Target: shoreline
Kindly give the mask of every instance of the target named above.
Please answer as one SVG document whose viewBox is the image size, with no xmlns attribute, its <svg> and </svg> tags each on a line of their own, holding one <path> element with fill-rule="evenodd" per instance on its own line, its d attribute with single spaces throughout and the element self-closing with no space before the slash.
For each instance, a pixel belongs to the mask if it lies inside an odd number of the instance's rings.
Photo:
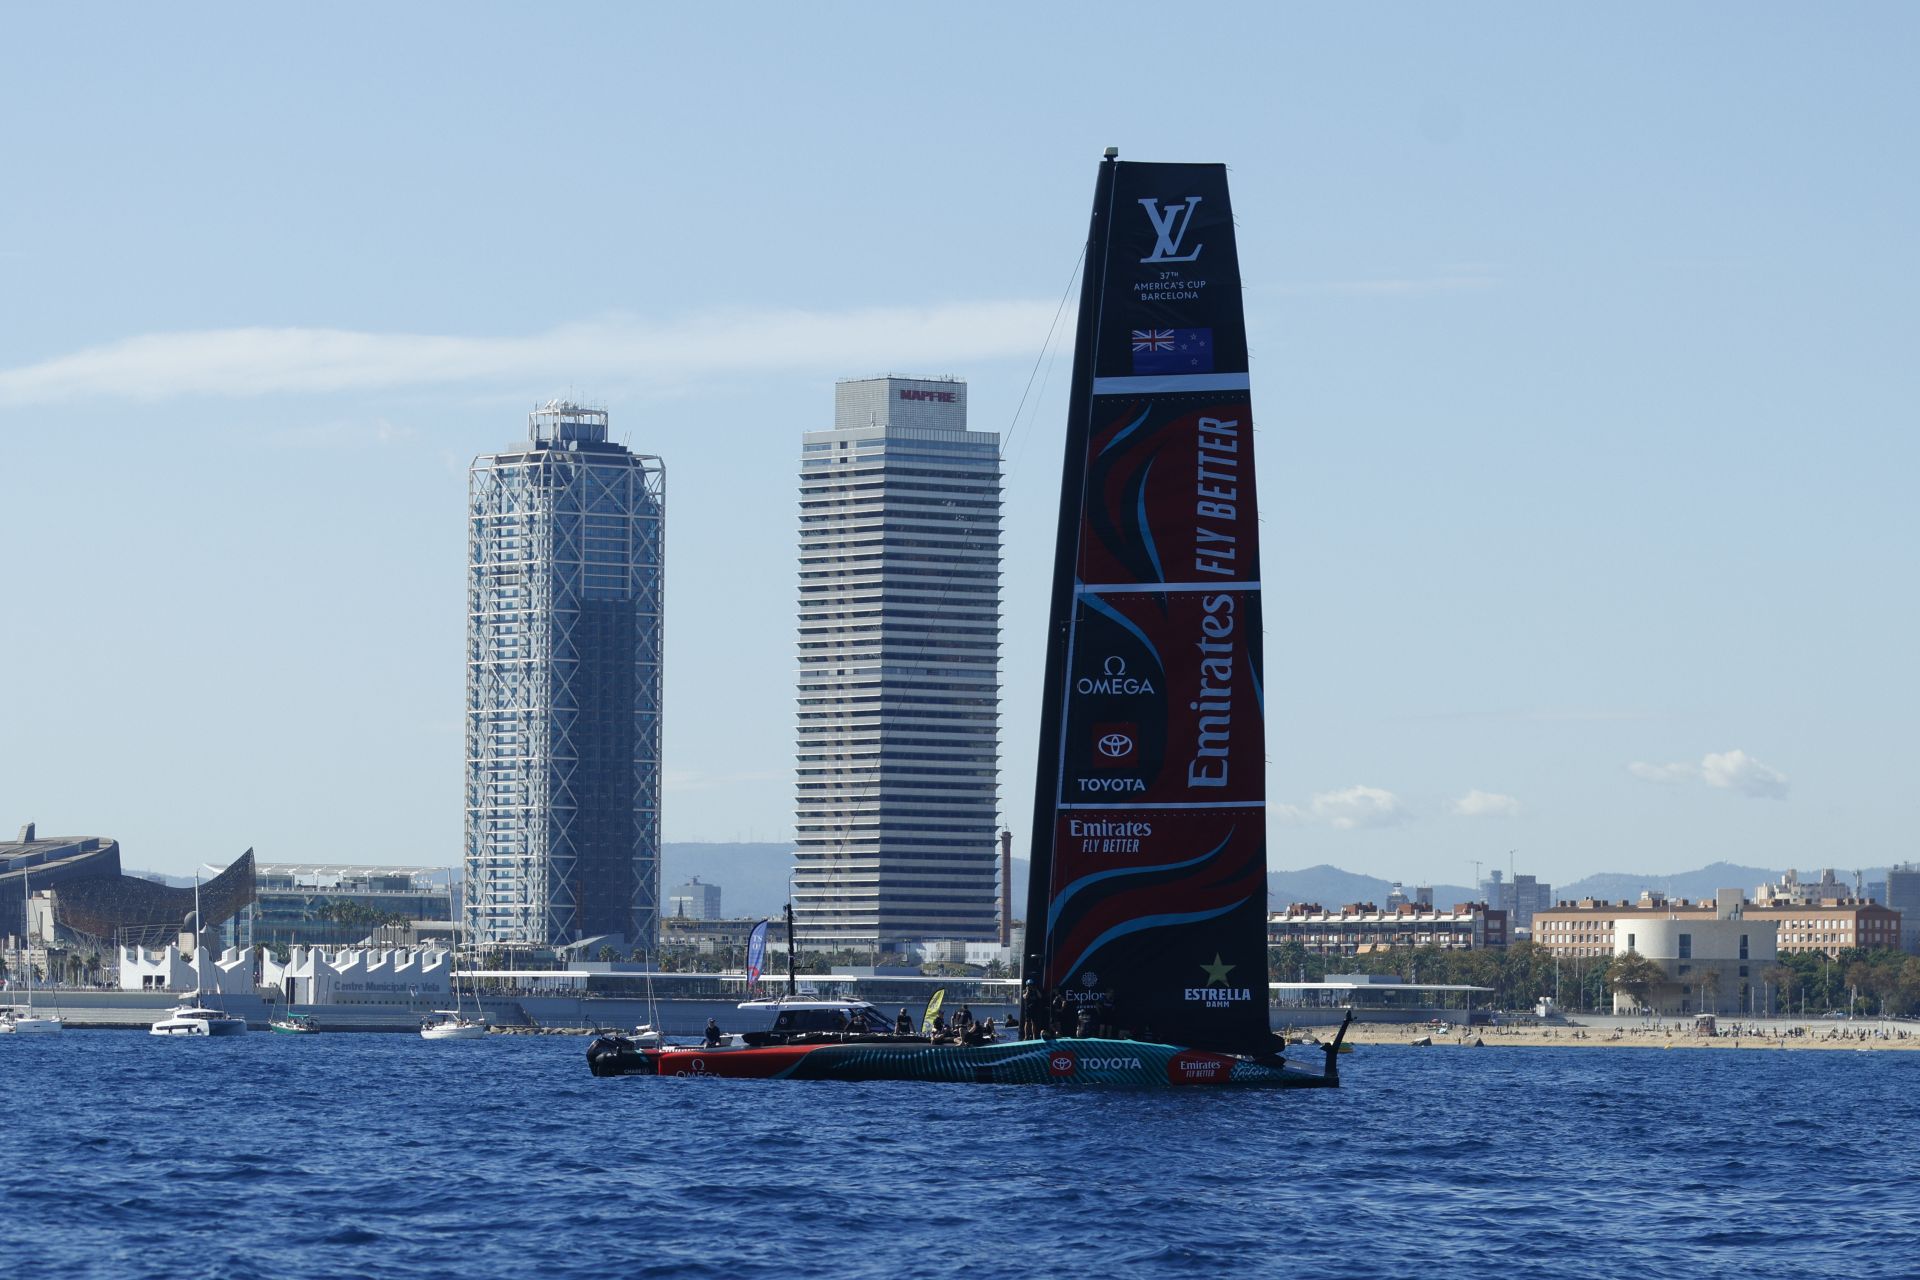
<svg viewBox="0 0 1920 1280">
<path fill-rule="evenodd" d="M 1354 1023 L 1346 1040 L 1357 1046 L 1399 1045 L 1409 1047 L 1419 1037 L 1431 1037 L 1432 1047 L 1484 1047 L 1625 1048 L 1749 1050 L 1920 1051 L 1920 1027 L 1898 1022 L 1841 1028 L 1826 1024 L 1788 1023 L 1735 1033 L 1726 1029 L 1714 1035 L 1696 1034 L 1688 1024 L 1661 1028 L 1566 1025 L 1535 1027 L 1454 1027 L 1443 1031 L 1417 1025 Z"/>
</svg>

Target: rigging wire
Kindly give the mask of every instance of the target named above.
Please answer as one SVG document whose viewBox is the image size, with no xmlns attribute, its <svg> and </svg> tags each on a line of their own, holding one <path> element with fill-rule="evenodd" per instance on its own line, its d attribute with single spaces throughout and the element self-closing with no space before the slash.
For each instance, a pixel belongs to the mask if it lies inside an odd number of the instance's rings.
<svg viewBox="0 0 1920 1280">
<path fill-rule="evenodd" d="M 1042 394 L 1049 382 L 1058 351 L 1055 339 L 1066 302 L 1071 295 L 1085 259 L 1087 247 L 1083 241 L 1055 312 L 1011 420 L 1008 430 L 1002 438 L 999 456 L 1003 480 L 1010 445 L 1018 429 L 1021 415 L 1033 391 L 1034 381 L 1044 362 L 1047 376 L 1041 382 Z M 859 789 L 851 802 L 857 804 L 871 800 L 880 783 L 879 768 L 876 760 L 872 775 Z M 944 607 L 955 582 L 953 571 L 949 570 L 942 580 L 932 607 L 936 613 Z M 853 835 L 851 822 L 840 826 L 839 839 L 832 856 L 836 859 L 845 857 Z M 907 652 L 924 651 L 930 641 L 926 639 L 906 642 Z M 789 903 L 794 897 L 796 866 L 789 870 Z M 996 741 L 998 737 L 998 710 L 996 706 Z M 997 828 L 1004 828 L 1005 821 L 996 821 Z M 1039 399 L 1035 398 L 1035 415 L 1038 413 Z M 998 661 L 996 656 L 996 686 L 998 681 Z M 883 630 L 882 651 L 884 655 L 885 642 Z M 996 610 L 999 604 L 996 591 Z"/>
<path fill-rule="evenodd" d="M 1002 441 L 1001 462 L 1006 463 L 1011 443 L 1018 428 L 1020 416 L 1032 390 L 1034 379 L 1053 342 L 1066 303 L 1086 257 L 1086 245 L 1083 241 L 1046 336 L 1028 378 L 1006 434 Z M 1036 400 L 1036 414 L 1039 408 Z"/>
</svg>

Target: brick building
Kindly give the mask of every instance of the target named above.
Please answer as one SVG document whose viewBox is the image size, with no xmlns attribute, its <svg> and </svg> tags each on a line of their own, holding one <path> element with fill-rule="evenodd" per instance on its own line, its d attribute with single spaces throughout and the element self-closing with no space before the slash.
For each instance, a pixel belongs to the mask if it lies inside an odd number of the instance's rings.
<svg viewBox="0 0 1920 1280">
<path fill-rule="evenodd" d="M 1474 949 L 1506 946 L 1508 939 L 1508 914 L 1483 903 L 1460 904 L 1445 913 L 1421 902 L 1404 902 L 1387 911 L 1372 903 L 1347 904 L 1334 913 L 1317 904 L 1298 903 L 1268 917 L 1269 944 L 1275 946 L 1298 943 L 1310 952 L 1324 956 L 1351 956 L 1399 948 L 1434 946 L 1446 949 Z"/>
</svg>

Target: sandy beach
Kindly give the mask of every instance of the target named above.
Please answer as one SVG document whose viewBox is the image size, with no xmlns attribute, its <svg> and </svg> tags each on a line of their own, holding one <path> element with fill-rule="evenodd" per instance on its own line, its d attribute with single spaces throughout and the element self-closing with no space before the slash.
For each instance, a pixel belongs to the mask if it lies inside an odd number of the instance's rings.
<svg viewBox="0 0 1920 1280">
<path fill-rule="evenodd" d="M 1920 1050 L 1920 1026 L 1910 1021 L 1794 1022 L 1784 1020 L 1736 1024 L 1723 1018 L 1715 1035 L 1697 1034 L 1689 1021 L 1650 1027 L 1630 1020 L 1608 1023 L 1505 1027 L 1475 1027 L 1470 1031 L 1456 1024 L 1443 1029 L 1419 1024 L 1355 1023 L 1346 1037 L 1353 1045 L 1407 1045 L 1422 1037 L 1430 1037 L 1434 1047 L 1506 1047 L 1655 1048 L 1749 1050 L 1772 1049 L 1844 1051 L 1849 1050 Z"/>
</svg>

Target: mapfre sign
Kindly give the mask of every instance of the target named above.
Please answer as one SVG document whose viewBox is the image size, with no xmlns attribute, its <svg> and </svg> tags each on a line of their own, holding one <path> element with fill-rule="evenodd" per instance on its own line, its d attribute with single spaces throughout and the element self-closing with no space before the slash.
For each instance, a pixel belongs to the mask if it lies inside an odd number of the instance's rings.
<svg viewBox="0 0 1920 1280">
<path fill-rule="evenodd" d="M 898 391 L 898 398 L 907 401 L 924 401 L 953 404 L 957 402 L 957 394 L 952 391 L 933 390 L 909 388 L 903 388 Z"/>
</svg>

